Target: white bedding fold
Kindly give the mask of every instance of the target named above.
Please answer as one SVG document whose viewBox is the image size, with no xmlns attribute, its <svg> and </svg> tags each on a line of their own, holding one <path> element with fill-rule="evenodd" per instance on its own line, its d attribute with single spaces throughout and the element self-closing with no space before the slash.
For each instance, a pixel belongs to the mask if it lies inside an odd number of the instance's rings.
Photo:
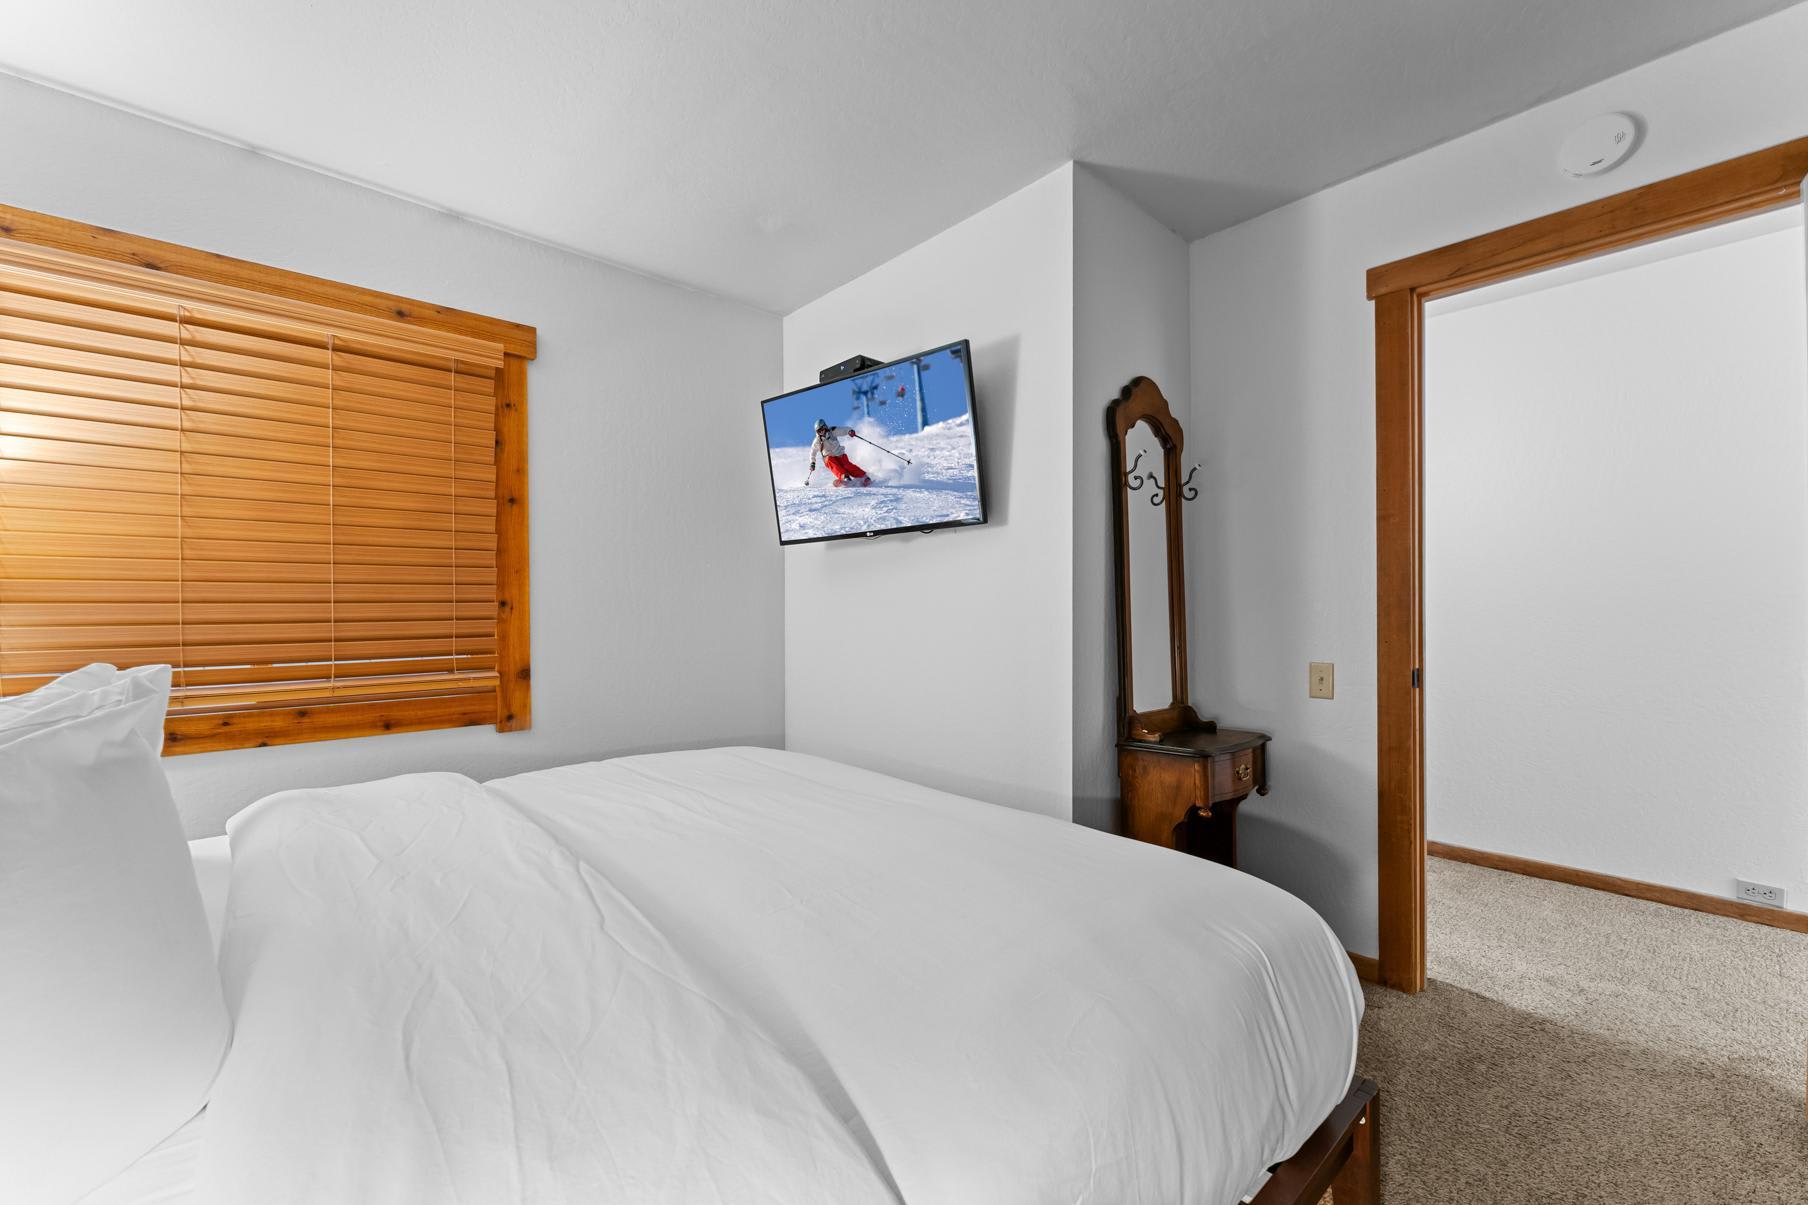
<svg viewBox="0 0 1808 1205">
<path fill-rule="evenodd" d="M 218 1202 L 473 1202 L 850 1203 L 893 1200 L 895 1193 L 804 1074 L 728 1000 L 712 999 L 657 930 L 600 874 L 482 787 L 455 774 L 421 774 L 337 789 L 288 792 L 262 801 L 232 820 L 233 880 L 221 970 L 238 1029 L 211 1102 L 197 1199 Z"/>
</svg>

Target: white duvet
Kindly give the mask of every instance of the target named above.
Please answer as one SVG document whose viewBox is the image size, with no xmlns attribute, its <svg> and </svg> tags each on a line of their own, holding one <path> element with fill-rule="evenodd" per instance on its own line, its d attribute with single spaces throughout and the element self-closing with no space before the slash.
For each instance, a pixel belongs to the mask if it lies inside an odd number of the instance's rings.
<svg viewBox="0 0 1808 1205">
<path fill-rule="evenodd" d="M 269 797 L 232 821 L 233 881 L 222 963 L 237 1036 L 209 1106 L 199 1199 L 226 1202 L 869 1202 L 1227 1202 L 1300 1144 L 1349 1086 L 1362 999 L 1342 947 L 1306 905 L 1261 881 L 1178 854 L 792 753 L 735 749 L 634 757 L 526 774 L 485 785 L 442 773 Z"/>
</svg>

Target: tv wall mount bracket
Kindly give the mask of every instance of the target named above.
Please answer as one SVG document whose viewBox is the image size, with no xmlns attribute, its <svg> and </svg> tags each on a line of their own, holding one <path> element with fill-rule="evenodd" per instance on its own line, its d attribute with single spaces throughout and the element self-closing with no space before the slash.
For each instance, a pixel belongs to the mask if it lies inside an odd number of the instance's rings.
<svg viewBox="0 0 1808 1205">
<path fill-rule="evenodd" d="M 863 355 L 856 355 L 819 371 L 819 384 L 825 384 L 857 375 L 882 366 L 885 362 Z"/>
</svg>

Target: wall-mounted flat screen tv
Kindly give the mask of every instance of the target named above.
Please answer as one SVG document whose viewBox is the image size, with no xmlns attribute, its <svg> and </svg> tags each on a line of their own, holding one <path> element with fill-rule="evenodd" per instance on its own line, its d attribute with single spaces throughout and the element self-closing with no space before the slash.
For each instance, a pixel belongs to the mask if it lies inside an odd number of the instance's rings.
<svg viewBox="0 0 1808 1205">
<path fill-rule="evenodd" d="M 781 545 L 985 523 L 969 344 L 963 340 L 762 402 L 770 473 Z"/>
</svg>

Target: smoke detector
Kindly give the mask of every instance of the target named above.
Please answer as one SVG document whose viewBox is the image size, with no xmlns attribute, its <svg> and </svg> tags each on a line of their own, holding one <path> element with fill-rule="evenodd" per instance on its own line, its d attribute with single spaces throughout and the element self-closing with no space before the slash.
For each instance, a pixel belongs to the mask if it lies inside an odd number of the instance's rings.
<svg viewBox="0 0 1808 1205">
<path fill-rule="evenodd" d="M 1563 141 L 1558 154 L 1558 164 L 1565 174 L 1574 178 L 1585 178 L 1600 175 L 1613 169 L 1631 155 L 1636 146 L 1638 129 L 1635 120 L 1627 113 L 1609 113 L 1594 117 L 1577 128 Z"/>
</svg>

